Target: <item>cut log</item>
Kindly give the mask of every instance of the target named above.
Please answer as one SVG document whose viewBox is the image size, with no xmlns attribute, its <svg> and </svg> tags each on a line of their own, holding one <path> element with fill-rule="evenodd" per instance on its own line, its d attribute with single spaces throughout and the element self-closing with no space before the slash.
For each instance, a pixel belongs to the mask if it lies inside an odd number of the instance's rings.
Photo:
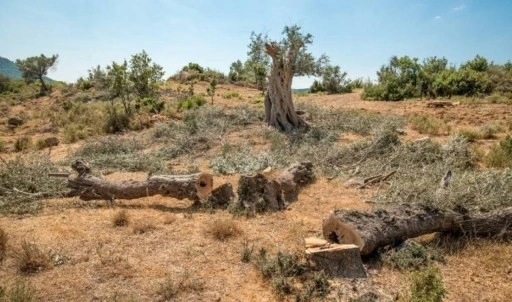
<svg viewBox="0 0 512 302">
<path fill-rule="evenodd" d="M 294 163 L 274 179 L 270 178 L 263 174 L 259 173 L 252 175 L 242 175 L 239 180 L 238 193 L 239 201 L 246 208 L 257 212 L 282 210 L 286 207 L 287 203 L 296 201 L 298 194 L 300 188 L 314 181 L 315 177 L 313 171 L 311 162 Z"/>
<path fill-rule="evenodd" d="M 354 278 L 366 278 L 367 276 L 365 269 L 363 265 L 360 253 L 358 246 L 351 244 L 331 244 L 327 246 L 306 248 L 306 255 L 314 264 L 317 269 L 324 270 L 325 273 L 333 277 Z"/>
<path fill-rule="evenodd" d="M 179 199 L 187 198 L 196 201 L 205 198 L 211 193 L 213 185 L 213 179 L 211 175 L 206 173 L 200 173 L 188 175 L 158 175 L 150 176 L 147 180 L 143 181 L 130 180 L 116 183 L 107 181 L 91 174 L 91 170 L 88 164 L 82 160 L 77 160 L 72 165 L 73 170 L 77 171 L 79 175 L 70 175 L 68 178 L 68 187 L 74 190 L 74 195 L 79 195 L 81 199 L 89 200 L 96 199 L 103 199 L 107 200 L 120 199 L 133 199 L 155 195 L 159 195 L 173 197 Z"/>
<path fill-rule="evenodd" d="M 512 237 L 512 208 L 483 213 L 465 214 L 418 205 L 403 204 L 385 210 L 379 209 L 370 212 L 352 211 L 336 211 L 330 214 L 323 222 L 323 235 L 325 239 L 337 243 L 358 245 L 362 255 L 368 255 L 378 248 L 422 235 L 437 232 L 452 232 L 482 236 L 489 236 Z"/>
</svg>

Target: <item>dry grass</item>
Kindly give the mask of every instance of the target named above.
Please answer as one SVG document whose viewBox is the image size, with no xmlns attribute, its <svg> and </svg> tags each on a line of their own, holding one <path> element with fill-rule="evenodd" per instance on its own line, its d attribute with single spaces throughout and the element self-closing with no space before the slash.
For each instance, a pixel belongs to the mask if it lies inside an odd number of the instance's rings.
<svg viewBox="0 0 512 302">
<path fill-rule="evenodd" d="M 205 234 L 206 233 L 211 236 L 215 239 L 221 241 L 225 241 L 233 237 L 236 237 L 242 234 L 242 230 L 234 220 L 230 219 L 216 219 L 209 224 L 205 230 Z"/>
<path fill-rule="evenodd" d="M 120 210 L 116 212 L 112 218 L 112 225 L 115 227 L 123 227 L 128 225 L 129 223 L 129 215 L 127 211 L 125 210 Z"/>
<path fill-rule="evenodd" d="M 50 268 L 52 265 L 51 259 L 48 253 L 45 253 L 37 244 L 33 243 L 23 240 L 20 248 L 13 251 L 13 258 L 15 259 L 16 265 L 19 271 L 23 273 L 34 273 Z"/>
<path fill-rule="evenodd" d="M 156 229 L 156 227 L 152 222 L 146 221 L 139 221 L 135 223 L 133 227 L 133 233 L 136 234 L 143 234 L 152 231 Z"/>
<path fill-rule="evenodd" d="M 6 294 L 6 301 L 13 302 L 29 302 L 36 301 L 36 291 L 33 285 L 29 281 L 21 279 L 16 279 L 10 287 Z"/>
<path fill-rule="evenodd" d="M 205 290 L 205 286 L 202 280 L 198 279 L 194 276 L 187 270 L 177 276 L 170 276 L 166 277 L 164 281 L 160 283 L 158 288 L 156 292 L 160 299 L 160 301 L 172 301 L 180 295 L 185 293 L 196 292 L 200 292 Z"/>
<path fill-rule="evenodd" d="M 6 232 L 1 228 L 0 229 L 0 265 L 5 260 L 7 249 L 8 236 Z"/>
</svg>

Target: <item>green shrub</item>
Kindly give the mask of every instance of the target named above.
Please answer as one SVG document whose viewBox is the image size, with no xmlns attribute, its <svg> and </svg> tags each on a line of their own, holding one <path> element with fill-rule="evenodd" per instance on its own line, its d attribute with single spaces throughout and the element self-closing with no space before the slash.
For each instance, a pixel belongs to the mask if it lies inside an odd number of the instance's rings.
<svg viewBox="0 0 512 302">
<path fill-rule="evenodd" d="M 240 92 L 234 91 L 227 91 L 229 92 L 225 92 L 222 96 L 224 99 L 241 98 L 241 97 L 239 93 Z"/>
<path fill-rule="evenodd" d="M 512 137 L 507 136 L 498 143 L 492 146 L 490 151 L 487 155 L 485 160 L 486 164 L 490 167 L 503 168 L 512 168 Z"/>
<path fill-rule="evenodd" d="M 411 273 L 412 282 L 411 285 L 411 302 L 441 302 L 448 291 L 444 287 L 441 272 L 435 266 L 429 266 L 419 271 Z"/>
<path fill-rule="evenodd" d="M 423 134 L 434 135 L 440 135 L 449 132 L 449 126 L 445 122 L 441 120 L 425 114 L 417 114 L 409 116 L 408 120 L 411 125 L 411 128 Z"/>
<path fill-rule="evenodd" d="M 179 111 L 188 110 L 200 107 L 206 104 L 206 99 L 201 95 L 194 95 L 178 101 L 177 108 Z"/>
<path fill-rule="evenodd" d="M 394 269 L 403 270 L 414 269 L 418 269 L 428 265 L 434 260 L 444 261 L 444 259 L 437 253 L 432 250 L 428 249 L 422 245 L 413 241 L 406 241 L 399 246 L 391 249 L 385 252 L 382 256 L 382 260 L 384 264 Z"/>
</svg>

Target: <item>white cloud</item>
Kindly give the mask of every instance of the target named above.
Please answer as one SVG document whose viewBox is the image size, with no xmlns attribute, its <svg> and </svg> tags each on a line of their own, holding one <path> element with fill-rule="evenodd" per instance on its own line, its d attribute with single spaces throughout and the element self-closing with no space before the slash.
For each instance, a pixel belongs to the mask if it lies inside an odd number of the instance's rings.
<svg viewBox="0 0 512 302">
<path fill-rule="evenodd" d="M 439 16 L 435 16 L 434 19 L 436 20 L 440 20 L 442 17 L 438 15 Z"/>
<path fill-rule="evenodd" d="M 467 6 L 463 4 L 461 5 L 460 5 L 456 7 L 453 8 L 453 11 L 461 11 L 465 9 L 466 7 Z"/>
</svg>

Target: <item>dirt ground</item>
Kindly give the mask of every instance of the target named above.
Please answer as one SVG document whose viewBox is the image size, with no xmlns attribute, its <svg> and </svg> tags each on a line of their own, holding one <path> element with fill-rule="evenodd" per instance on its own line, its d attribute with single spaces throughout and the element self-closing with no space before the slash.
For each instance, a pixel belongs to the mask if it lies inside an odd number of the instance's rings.
<svg viewBox="0 0 512 302">
<path fill-rule="evenodd" d="M 223 210 L 210 211 L 192 208 L 190 201 L 156 196 L 128 201 L 119 199 L 112 205 L 104 201 L 82 201 L 77 198 L 45 199 L 42 213 L 29 217 L 0 216 L 0 226 L 8 233 L 10 250 L 18 249 L 23 240 L 35 242 L 45 251 L 50 251 L 56 263 L 51 269 L 24 276 L 36 287 L 38 301 L 157 301 L 159 285 L 167 279 L 187 275 L 202 285 L 197 288 L 183 291 L 176 296 L 176 301 L 274 301 L 278 299 L 251 264 L 240 262 L 241 252 L 246 241 L 256 249 L 264 247 L 271 251 L 303 251 L 303 237 L 321 236 L 322 219 L 334 208 L 367 209 L 371 206 L 366 202 L 369 192 L 345 187 L 342 180 L 319 178 L 315 183 L 301 191 L 298 200 L 282 212 L 263 214 L 252 218 L 236 217 Z M 471 244 L 447 255 L 445 264 L 439 264 L 448 294 L 445 301 L 512 301 L 512 244 L 476 240 Z M 310 102 L 327 107 L 378 112 L 384 114 L 408 115 L 421 113 L 443 119 L 452 129 L 478 127 L 495 121 L 510 122 L 512 106 L 486 103 L 466 102 L 451 108 L 426 108 L 427 100 L 396 102 L 371 102 L 361 100 L 357 92 L 343 95 L 299 96 L 297 101 Z M 393 300 L 408 289 L 408 274 L 384 268 L 368 267 L 369 277 L 365 280 L 332 280 L 334 290 L 339 292 L 337 300 L 342 301 L 366 289 L 380 293 L 382 300 Z M 227 107 L 244 103 L 253 106 L 262 106 L 257 100 L 259 91 L 220 84 L 214 104 Z M 242 234 L 223 242 L 213 239 L 207 232 L 209 225 L 215 219 L 233 219 L 242 230 Z M 37 130 L 44 121 L 32 121 L 15 132 L 1 128 L 0 138 L 9 144 L 22 135 L 41 136 Z M 0 286 L 7 286 L 20 277 L 13 259 L 9 255 L 0 268 Z M 33 157 L 48 151 L 53 160 L 60 160 L 82 143 L 62 144 L 55 148 L 22 155 Z M 11 113 L 30 112 L 51 104 L 52 97 L 28 102 L 11 109 Z M 124 227 L 112 227 L 113 216 L 121 209 L 128 210 L 129 224 Z M 114 173 L 107 176 L 109 180 L 145 179 L 146 173 Z M 214 175 L 214 186 L 229 182 L 236 186 L 238 175 Z M 412 140 L 425 136 L 408 127 L 406 139 Z M 228 91 L 239 91 L 240 98 L 226 99 L 221 96 Z M 1 153 L 3 160 L 13 159 L 17 153 Z M 201 171 L 212 172 L 209 166 L 201 163 Z M 485 147 L 493 140 L 484 140 L 478 143 Z M 434 139 L 444 140 L 447 136 L 439 136 Z"/>
</svg>

